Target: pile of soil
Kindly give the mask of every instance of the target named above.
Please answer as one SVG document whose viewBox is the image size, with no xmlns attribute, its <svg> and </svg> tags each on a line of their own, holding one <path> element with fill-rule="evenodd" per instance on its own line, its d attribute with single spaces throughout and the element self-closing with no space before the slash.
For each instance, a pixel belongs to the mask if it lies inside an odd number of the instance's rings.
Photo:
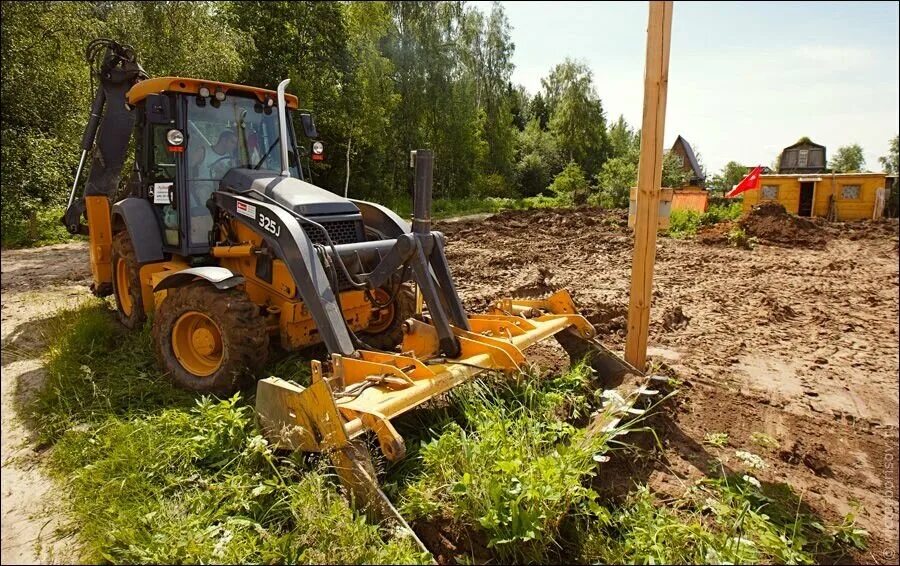
<svg viewBox="0 0 900 566">
<path fill-rule="evenodd" d="M 816 223 L 808 219 L 788 213 L 782 204 L 773 202 L 767 202 L 753 207 L 750 211 L 737 222 L 745 231 L 748 235 L 757 237 L 760 241 L 785 245 L 793 247 L 824 247 L 826 240 L 822 230 Z"/>
<path fill-rule="evenodd" d="M 696 240 L 702 244 L 713 245 L 726 244 L 728 240 L 727 236 L 735 225 L 735 222 L 729 221 L 719 222 L 719 223 L 707 226 L 698 231 Z"/>
</svg>

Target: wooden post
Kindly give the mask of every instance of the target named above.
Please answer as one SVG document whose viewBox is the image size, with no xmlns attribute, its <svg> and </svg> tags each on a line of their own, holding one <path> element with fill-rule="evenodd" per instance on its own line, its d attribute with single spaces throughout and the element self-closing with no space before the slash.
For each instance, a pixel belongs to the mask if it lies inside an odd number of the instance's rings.
<svg viewBox="0 0 900 566">
<path fill-rule="evenodd" d="M 673 1 L 650 1 L 649 6 L 644 89 L 644 106 L 641 135 L 634 237 L 634 247 L 625 354 L 625 360 L 640 370 L 645 370 L 652 285 L 655 257 L 663 155 L 662 151 L 665 119 Z"/>
</svg>

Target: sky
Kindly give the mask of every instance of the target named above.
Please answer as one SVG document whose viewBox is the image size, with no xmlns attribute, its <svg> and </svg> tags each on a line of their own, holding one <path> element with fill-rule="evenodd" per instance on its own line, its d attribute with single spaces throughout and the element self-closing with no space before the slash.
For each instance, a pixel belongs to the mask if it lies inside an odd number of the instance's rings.
<svg viewBox="0 0 900 566">
<path fill-rule="evenodd" d="M 674 4 L 664 147 L 670 147 L 679 133 L 690 142 L 711 175 L 733 160 L 746 165 L 770 165 L 781 150 L 804 135 L 825 146 L 830 157 L 839 146 L 857 143 L 863 146 L 867 169 L 881 171 L 878 157 L 887 153 L 889 139 L 897 135 L 900 115 L 898 46 L 900 42 L 898 2 L 767 2 L 717 3 L 676 0 Z M 642 113 L 647 14 L 647 2 L 533 2 L 503 1 L 515 44 L 513 82 L 524 85 L 532 95 L 553 66 L 568 57 L 586 62 L 594 73 L 594 83 L 611 123 L 620 115 L 639 129 Z M 488 13 L 492 2 L 471 2 Z"/>
</svg>

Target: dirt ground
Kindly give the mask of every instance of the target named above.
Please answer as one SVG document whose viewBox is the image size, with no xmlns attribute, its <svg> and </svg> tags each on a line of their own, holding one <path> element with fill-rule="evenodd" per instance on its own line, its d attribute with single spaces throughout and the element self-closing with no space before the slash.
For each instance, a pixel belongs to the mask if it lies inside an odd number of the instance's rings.
<svg viewBox="0 0 900 566">
<path fill-rule="evenodd" d="M 684 382 L 676 412 L 662 422 L 663 456 L 649 465 L 632 466 L 632 477 L 647 480 L 656 491 L 677 495 L 707 470 L 716 455 L 736 466 L 734 451 L 740 449 L 763 455 L 769 468 L 757 474 L 760 480 L 793 485 L 813 511 L 833 522 L 859 504 L 858 522 L 871 533 L 870 550 L 857 558 L 878 563 L 897 562 L 898 521 L 898 223 L 888 222 L 819 226 L 792 245 L 771 245 L 764 240 L 753 250 L 666 238 L 659 238 L 654 283 L 649 352 L 652 359 Z M 476 309 L 505 294 L 535 295 L 556 288 L 567 288 L 608 346 L 622 351 L 627 315 L 632 242 L 626 216 L 585 208 L 578 213 L 562 211 L 507 212 L 482 220 L 463 220 L 438 226 L 448 237 L 448 256 L 467 307 Z M 718 432 L 729 434 L 727 448 L 721 451 L 704 444 L 705 435 Z M 755 444 L 762 432 L 779 443 L 767 449 Z"/>
<path fill-rule="evenodd" d="M 627 478 L 648 482 L 658 492 L 676 495 L 707 470 L 715 457 L 739 469 L 734 450 L 746 450 L 761 455 L 769 467 L 755 473 L 761 481 L 792 484 L 812 511 L 833 522 L 858 505 L 858 523 L 871 533 L 870 549 L 857 558 L 865 562 L 896 563 L 898 538 L 898 308 L 898 224 L 882 222 L 818 226 L 814 245 L 761 242 L 751 250 L 660 237 L 651 316 L 650 357 L 657 365 L 683 382 L 681 394 L 666 418 L 657 419 L 664 452 L 648 462 L 627 462 Z M 503 295 L 531 296 L 566 287 L 612 349 L 623 349 L 632 244 L 624 215 L 585 209 L 578 211 L 527 211 L 437 223 L 448 237 L 447 253 L 465 305 L 475 312 Z M 48 546 L 48 514 L 31 515 L 47 503 L 49 486 L 33 463 L 39 458 L 16 414 L 17 404 L 41 380 L 39 321 L 60 306 L 87 297 L 87 247 L 82 243 L 2 253 L 3 563 L 67 558 L 65 540 Z M 703 443 L 708 433 L 728 433 L 727 447 L 718 449 Z M 759 446 L 759 432 L 777 440 L 777 446 Z M 614 483 L 620 469 L 602 474 Z M 552 359 L 554 352 L 538 352 L 540 359 Z M 39 538 L 44 554 L 34 553 Z"/>
<path fill-rule="evenodd" d="M 44 329 L 48 318 L 61 308 L 72 306 L 87 297 L 90 273 L 87 258 L 87 248 L 82 242 L 31 249 L 2 252 L 2 301 L 0 332 L 2 336 L 2 458 L 2 531 L 2 564 L 48 563 L 71 563 L 74 557 L 68 539 L 58 540 L 55 534 L 57 522 L 53 509 L 57 502 L 53 496 L 54 486 L 43 474 L 39 465 L 41 454 L 19 414 L 22 404 L 40 384 L 43 378 L 41 358 L 44 350 Z"/>
</svg>

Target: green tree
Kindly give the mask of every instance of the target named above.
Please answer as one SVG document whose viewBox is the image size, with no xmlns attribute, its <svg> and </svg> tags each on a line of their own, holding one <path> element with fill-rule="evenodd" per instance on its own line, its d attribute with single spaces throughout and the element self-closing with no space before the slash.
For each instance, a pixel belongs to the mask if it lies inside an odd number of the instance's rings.
<svg viewBox="0 0 900 566">
<path fill-rule="evenodd" d="M 715 174 L 708 182 L 708 187 L 710 190 L 723 195 L 729 191 L 745 177 L 748 171 L 747 167 L 735 161 L 729 161 L 722 169 L 719 173 Z"/>
<path fill-rule="evenodd" d="M 666 153 L 663 160 L 662 168 L 661 187 L 677 188 L 686 184 L 690 177 L 690 173 L 685 170 L 682 163 L 681 157 L 672 151 Z"/>
<path fill-rule="evenodd" d="M 620 115 L 617 121 L 610 126 L 608 134 L 610 154 L 611 157 L 624 157 L 639 154 L 640 134 L 632 129 L 625 120 L 624 116 Z"/>
<path fill-rule="evenodd" d="M 563 168 L 565 163 L 562 159 L 554 136 L 549 132 L 541 129 L 539 119 L 534 117 L 517 136 L 517 156 L 516 173 L 520 196 L 536 196 L 547 189 L 551 181 Z"/>
<path fill-rule="evenodd" d="M 859 172 L 864 170 L 865 164 L 862 147 L 857 144 L 850 144 L 852 145 L 839 147 L 833 156 L 829 164 L 830 168 L 836 172 Z"/>
<path fill-rule="evenodd" d="M 2 41 L 0 47 L 3 75 L 0 83 L 2 134 L 2 195 L 0 207 L 0 220 L 4 244 L 27 244 L 40 238 L 37 214 L 64 204 L 78 159 L 80 139 L 92 96 L 84 54 L 87 40 L 98 35 L 104 28 L 92 4 L 84 2 L 59 3 L 43 2 L 4 2 L 2 6 Z"/>
<path fill-rule="evenodd" d="M 546 130 L 549 123 L 549 109 L 542 93 L 538 92 L 533 96 L 529 102 L 529 115 L 531 119 L 537 120 L 541 129 Z"/>
<path fill-rule="evenodd" d="M 889 142 L 889 150 L 886 156 L 878 157 L 884 171 L 888 175 L 897 175 L 900 170 L 900 166 L 898 166 L 898 160 L 900 160 L 900 150 L 898 150 L 898 136 L 895 135 Z"/>
<path fill-rule="evenodd" d="M 563 201 L 568 203 L 581 204 L 586 202 L 590 192 L 590 186 L 582 168 L 572 160 L 555 178 L 549 188 L 551 192 Z"/>
<path fill-rule="evenodd" d="M 561 150 L 568 160 L 577 162 L 583 170 L 594 176 L 600 168 L 608 155 L 608 146 L 605 117 L 601 101 L 593 85 L 593 74 L 585 64 L 566 59 L 563 63 L 556 66 L 542 83 L 550 112 L 549 129 L 555 136 Z"/>
<path fill-rule="evenodd" d="M 621 157 L 613 157 L 605 162 L 596 177 L 596 182 L 599 193 L 600 204 L 605 207 L 614 208 L 628 208 L 631 188 L 637 185 L 638 161 L 631 155 Z"/>
</svg>

